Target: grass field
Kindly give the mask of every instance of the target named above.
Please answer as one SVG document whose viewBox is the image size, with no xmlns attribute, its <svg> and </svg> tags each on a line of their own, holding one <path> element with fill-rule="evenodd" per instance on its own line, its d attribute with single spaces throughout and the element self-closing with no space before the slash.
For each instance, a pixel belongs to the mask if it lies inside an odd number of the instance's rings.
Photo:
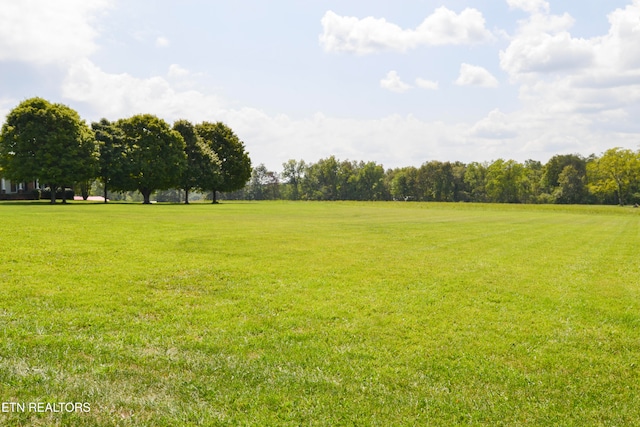
<svg viewBox="0 0 640 427">
<path fill-rule="evenodd" d="M 0 203 L 1 236 L 0 259 L 0 425 L 61 426 L 303 425 L 326 426 L 499 425 L 624 426 L 640 424 L 640 211 L 629 208 L 396 203 L 298 203 L 288 202 L 173 205 L 89 204 L 77 202 L 66 205 Z M 29 411 L 28 403 L 85 402 L 90 412 Z M 10 405 L 24 403 L 25 411 Z"/>
</svg>

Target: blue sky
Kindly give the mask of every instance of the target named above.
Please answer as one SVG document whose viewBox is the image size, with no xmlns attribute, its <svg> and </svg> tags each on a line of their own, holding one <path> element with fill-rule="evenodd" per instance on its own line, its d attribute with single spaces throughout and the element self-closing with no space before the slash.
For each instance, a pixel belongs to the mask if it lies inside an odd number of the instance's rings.
<svg viewBox="0 0 640 427">
<path fill-rule="evenodd" d="M 640 0 L 576 1 L 515 0 L 285 1 L 204 1 L 36 0 L 24 1 L 0 0 L 0 121 L 19 101 L 36 95 L 72 106 L 89 122 L 105 117 L 113 120 L 139 113 L 153 113 L 170 122 L 178 119 L 224 121 L 243 139 L 254 163 L 279 171 L 283 162 L 291 158 L 313 162 L 333 154 L 342 159 L 376 161 L 388 167 L 422 164 L 429 160 L 489 161 L 497 158 L 546 161 L 552 155 L 569 153 L 598 154 L 614 146 L 638 149 L 640 101 Z"/>
</svg>

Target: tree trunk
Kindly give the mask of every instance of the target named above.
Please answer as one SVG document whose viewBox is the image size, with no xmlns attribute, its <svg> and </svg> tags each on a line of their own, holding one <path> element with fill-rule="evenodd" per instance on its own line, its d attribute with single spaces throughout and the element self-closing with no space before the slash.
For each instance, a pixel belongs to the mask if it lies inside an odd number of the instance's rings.
<svg viewBox="0 0 640 427">
<path fill-rule="evenodd" d="M 56 195 L 57 185 L 53 184 L 51 184 L 50 187 L 50 202 L 51 204 L 55 204 L 56 202 Z"/>
<path fill-rule="evenodd" d="M 188 204 L 189 204 L 189 188 L 185 187 L 185 202 L 183 203 Z"/>
<path fill-rule="evenodd" d="M 218 203 L 216 197 L 216 191 L 214 188 L 212 195 L 213 193 L 212 197 L 213 201 L 212 199 L 212 204 L 216 204 Z"/>
<path fill-rule="evenodd" d="M 104 202 L 106 205 L 107 201 L 107 185 L 105 182 L 104 187 Z"/>
<path fill-rule="evenodd" d="M 81 191 L 81 195 L 84 201 L 85 200 L 86 201 L 88 199 L 89 195 L 89 191 L 90 183 L 86 182 L 83 182 L 80 187 Z"/>
<path fill-rule="evenodd" d="M 142 194 L 144 199 L 143 204 L 151 204 L 150 200 L 151 190 L 147 190 L 145 189 L 140 191 Z"/>
<path fill-rule="evenodd" d="M 624 203 L 622 193 L 622 187 L 621 183 L 617 181 L 616 183 L 617 185 L 617 189 L 619 201 L 620 206 L 624 206 Z"/>
</svg>

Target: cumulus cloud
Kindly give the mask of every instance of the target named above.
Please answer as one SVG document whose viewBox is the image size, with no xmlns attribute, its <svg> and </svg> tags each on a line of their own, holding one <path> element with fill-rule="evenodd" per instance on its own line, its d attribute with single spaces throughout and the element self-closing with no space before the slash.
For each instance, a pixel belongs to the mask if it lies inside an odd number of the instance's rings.
<svg viewBox="0 0 640 427">
<path fill-rule="evenodd" d="M 620 110 L 640 103 L 640 29 L 640 0 L 634 0 L 630 5 L 615 10 L 608 15 L 610 29 L 606 35 L 585 39 L 573 37 L 569 31 L 574 19 L 567 15 L 557 16 L 537 12 L 521 22 L 507 49 L 500 53 L 500 64 L 514 82 L 520 83 L 520 97 L 526 104 L 527 108 L 535 110 L 597 115 L 615 111 L 614 117 L 624 118 Z"/>
<path fill-rule="evenodd" d="M 502 68 L 513 76 L 534 72 L 549 72 L 582 68 L 591 64 L 593 60 L 593 46 L 586 40 L 572 38 L 568 31 L 556 34 L 541 33 L 527 37 L 521 37 L 514 39 L 506 50 L 500 54 Z"/>
<path fill-rule="evenodd" d="M 552 101 L 553 108 L 536 101 L 539 92 L 547 93 L 551 89 L 542 82 L 521 96 L 526 107 L 511 113 L 495 109 L 474 123 L 450 123 L 422 120 L 413 116 L 390 115 L 378 118 L 360 119 L 332 117 L 319 113 L 303 118 L 293 118 L 284 114 L 270 114 L 252 107 L 231 107 L 229 102 L 197 90 L 181 90 L 162 77 L 137 78 L 129 74 L 109 74 L 86 59 L 77 63 L 69 71 L 63 89 L 63 95 L 69 100 L 89 106 L 96 114 L 88 120 L 95 120 L 101 117 L 116 119 L 139 113 L 152 113 L 170 122 L 185 117 L 194 122 L 206 120 L 220 120 L 230 125 L 244 142 L 255 163 L 262 163 L 278 171 L 282 162 L 292 157 L 312 161 L 332 155 L 345 159 L 378 161 L 389 167 L 416 165 L 431 159 L 470 161 L 482 161 L 502 157 L 523 161 L 528 158 L 544 160 L 559 152 L 599 153 L 612 145 L 631 146 L 637 142 L 635 134 L 610 134 L 593 127 L 594 119 L 588 114 L 571 113 L 572 101 L 561 102 L 563 98 L 570 99 L 571 85 L 564 85 Z M 630 119 L 626 112 L 618 109 L 605 116 L 598 114 L 610 126 Z"/>
<path fill-rule="evenodd" d="M 569 14 L 551 15 L 546 1 L 507 0 L 509 4 L 530 13 L 529 17 L 519 22 L 516 31 L 510 38 L 508 47 L 500 53 L 500 65 L 508 74 L 512 82 L 518 84 L 521 109 L 507 113 L 496 109 L 469 127 L 468 137 L 487 147 L 500 147 L 507 152 L 517 145 L 522 154 L 528 153 L 533 158 L 541 159 L 560 152 L 599 153 L 613 146 L 637 146 L 637 133 L 640 128 L 633 118 L 640 109 L 640 16 L 640 0 L 635 0 L 625 7 L 616 9 L 607 16 L 611 27 L 606 34 L 589 38 L 577 38 L 570 33 L 574 20 Z"/>
<path fill-rule="evenodd" d="M 597 64 L 601 67 L 609 67 L 617 71 L 626 73 L 635 70 L 640 67 L 640 0 L 634 0 L 632 4 L 627 6 L 623 9 L 617 9 L 607 16 L 610 24 L 610 29 L 607 35 L 593 40 Z"/>
<path fill-rule="evenodd" d="M 4 123 L 6 117 L 10 111 L 17 103 L 18 102 L 14 99 L 8 98 L 0 98 L 0 125 Z"/>
<path fill-rule="evenodd" d="M 396 71 L 393 70 L 388 72 L 385 78 L 381 79 L 380 84 L 381 87 L 387 90 L 400 93 L 404 92 L 411 88 L 412 86 L 402 81 L 400 77 Z"/>
<path fill-rule="evenodd" d="M 420 88 L 428 90 L 436 90 L 440 87 L 439 86 L 438 82 L 424 79 L 420 78 L 416 78 L 416 85 Z"/>
<path fill-rule="evenodd" d="M 475 123 L 469 130 L 469 135 L 482 138 L 497 139 L 515 138 L 518 134 L 517 130 L 520 125 L 520 123 L 513 122 L 507 115 L 498 109 L 494 109 L 484 118 Z"/>
<path fill-rule="evenodd" d="M 160 48 L 164 48 L 169 46 L 170 44 L 170 40 L 165 37 L 159 36 L 158 38 L 157 36 L 155 43 L 156 47 Z"/>
<path fill-rule="evenodd" d="M 455 82 L 456 85 L 461 86 L 477 86 L 490 88 L 494 88 L 499 85 L 498 81 L 489 71 L 482 67 L 463 63 L 460 68 L 460 74 L 458 78 Z"/>
<path fill-rule="evenodd" d="M 470 127 L 467 134 L 468 138 L 486 150 L 486 154 L 496 153 L 492 157 L 510 157 L 517 160 L 534 159 L 543 161 L 558 153 L 581 153 L 585 155 L 602 152 L 613 146 L 634 146 L 635 134 L 619 132 L 613 133 L 601 126 L 593 126 L 594 122 L 591 117 L 580 114 L 567 114 L 561 111 L 545 111 L 539 104 L 507 113 L 496 109 Z M 607 117 L 613 119 L 625 118 L 618 112 Z M 483 155 L 476 151 L 479 159 Z"/>
<path fill-rule="evenodd" d="M 520 22 L 516 33 L 512 38 L 509 45 L 505 50 L 500 52 L 500 63 L 502 68 L 509 73 L 512 78 L 527 77 L 529 73 L 562 71 L 588 66 L 593 60 L 593 47 L 590 41 L 584 39 L 572 37 L 568 30 L 574 25 L 574 20 L 569 14 L 557 15 L 548 14 L 549 8 L 547 2 L 531 0 L 508 0 L 510 6 L 516 4 L 521 8 L 531 13 L 529 18 Z"/>
<path fill-rule="evenodd" d="M 191 73 L 186 69 L 177 64 L 171 64 L 169 68 L 168 75 L 170 77 L 182 77 L 187 76 Z"/>
<path fill-rule="evenodd" d="M 252 107 L 235 108 L 223 99 L 195 90 L 179 90 L 170 82 L 159 76 L 139 78 L 126 73 L 116 74 L 107 73 L 89 60 L 79 61 L 71 67 L 63 85 L 63 96 L 77 105 L 81 103 L 94 112 L 87 120 L 96 120 L 102 117 L 117 119 L 140 113 L 152 113 L 170 122 L 185 117 L 194 122 L 206 120 L 220 120 L 230 125 L 245 143 L 252 158 L 273 168 L 279 168 L 281 163 L 290 158 L 300 158 L 311 161 L 332 155 L 345 159 L 370 160 L 384 162 L 385 166 L 392 167 L 420 163 L 432 158 L 471 160 L 477 151 L 468 140 L 465 126 L 419 120 L 413 116 L 390 115 L 382 118 L 356 119 L 331 117 L 320 113 L 305 118 L 295 119 L 283 114 L 273 115 Z"/>
<path fill-rule="evenodd" d="M 95 41 L 98 33 L 92 24 L 96 16 L 110 8 L 111 0 L 62 0 L 53 2 L 48 0 L 32 0 L 28 2 L 20 1 L 3 1 L 0 11 L 0 61 L 18 61 L 32 63 L 39 65 L 52 64 L 65 64 L 87 56 L 97 49 Z"/>
<path fill-rule="evenodd" d="M 459 144 L 464 144 L 461 130 L 452 129 L 443 123 L 421 121 L 412 116 L 392 115 L 375 119 L 354 119 L 333 117 L 318 113 L 304 119 L 294 119 L 286 115 L 269 115 L 257 109 L 245 108 L 236 110 L 228 110 L 221 116 L 238 134 L 246 143 L 252 158 L 259 159 L 272 167 L 279 168 L 282 162 L 290 158 L 304 159 L 312 162 L 331 155 L 343 159 L 380 161 L 387 167 L 401 166 L 411 164 L 417 159 L 421 162 L 433 156 L 444 158 Z M 465 151 L 458 147 L 460 152 Z"/>
<path fill-rule="evenodd" d="M 549 13 L 549 3 L 544 0 L 507 0 L 508 5 L 513 9 L 520 9 L 530 13 L 543 13 L 541 12 Z"/>
<path fill-rule="evenodd" d="M 232 107 L 233 103 L 194 88 L 193 79 L 180 78 L 194 75 L 178 64 L 172 64 L 162 76 L 140 76 L 107 73 L 88 58 L 95 49 L 96 35 L 90 24 L 97 11 L 106 9 L 108 2 L 91 3 L 74 21 L 77 28 L 87 30 L 75 52 L 56 48 L 63 42 L 53 36 L 51 56 L 39 45 L 34 48 L 45 56 L 39 63 L 63 63 L 68 69 L 61 94 L 76 105 L 82 104 L 94 113 L 89 120 L 105 117 L 116 119 L 139 113 L 153 113 L 169 121 L 187 117 L 191 121 L 221 120 L 229 124 L 246 143 L 254 161 L 276 168 L 288 158 L 302 158 L 310 162 L 332 154 L 344 158 L 381 161 L 388 167 L 418 164 L 430 159 L 480 161 L 500 157 L 521 160 L 532 158 L 543 160 L 559 152 L 599 153 L 609 145 L 637 146 L 636 134 L 619 130 L 626 125 L 633 129 L 633 108 L 639 109 L 640 95 L 640 0 L 609 14 L 610 30 L 606 35 L 583 40 L 575 38 L 569 33 L 574 19 L 568 15 L 550 15 L 547 1 L 508 0 L 509 4 L 530 13 L 528 18 L 519 22 L 517 31 L 509 38 L 509 45 L 501 55 L 501 66 L 519 86 L 522 109 L 510 112 L 494 109 L 470 123 L 446 123 L 396 115 L 364 119 L 339 118 L 319 113 L 303 118 L 293 118 L 284 114 L 270 114 L 252 107 Z M 474 14 L 455 13 L 441 7 L 415 29 L 408 30 L 383 20 L 348 18 L 328 14 L 325 50 L 364 53 L 386 50 L 404 51 L 423 45 L 471 43 L 491 39 L 482 19 L 474 34 L 470 22 L 480 22 Z M 438 82 L 419 78 L 406 82 L 393 69 L 380 80 L 380 87 L 401 93 L 412 88 L 438 90 Z M 499 81 L 485 68 L 463 63 L 456 84 L 496 87 Z M 0 59 L 37 61 L 15 47 L 26 48 L 30 43 L 11 41 L 3 36 L 0 40 Z M 17 102 L 0 98 L 0 114 L 6 114 Z M 617 129 L 614 133 L 602 130 L 604 125 Z"/>
<path fill-rule="evenodd" d="M 72 100 L 86 103 L 103 116 L 111 118 L 119 118 L 140 113 L 150 113 L 158 115 L 169 120 L 173 120 L 183 117 L 186 112 L 194 112 L 193 118 L 203 118 L 207 115 L 214 115 L 220 110 L 221 104 L 220 99 L 214 96 L 209 96 L 194 90 L 177 91 L 165 78 L 157 76 L 141 79 L 126 73 L 118 74 L 112 74 L 105 72 L 89 60 L 85 59 L 74 64 L 70 67 L 62 87 L 62 93 L 64 97 Z"/>
<path fill-rule="evenodd" d="M 341 16 L 332 11 L 327 11 L 321 20 L 323 32 L 318 39 L 326 52 L 343 52 L 365 54 L 383 51 L 398 51 L 403 52 L 424 45 L 455 45 L 480 43 L 493 39 L 493 35 L 485 27 L 485 21 L 483 16 L 477 9 L 467 8 L 458 14 L 444 7 L 439 7 L 415 29 L 405 29 L 382 18 L 366 17 L 361 19 L 356 17 Z"/>
</svg>

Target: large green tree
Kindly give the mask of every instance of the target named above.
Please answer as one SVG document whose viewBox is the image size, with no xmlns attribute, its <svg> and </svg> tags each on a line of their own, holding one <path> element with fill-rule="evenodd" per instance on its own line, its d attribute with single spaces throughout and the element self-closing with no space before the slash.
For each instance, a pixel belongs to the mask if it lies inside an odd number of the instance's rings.
<svg viewBox="0 0 640 427">
<path fill-rule="evenodd" d="M 417 192 L 417 182 L 418 170 L 412 166 L 408 166 L 410 167 L 398 168 L 388 171 L 387 176 L 387 180 L 391 198 L 395 200 L 414 201 L 419 199 Z"/>
<path fill-rule="evenodd" d="M 0 133 L 0 163 L 4 176 L 15 181 L 38 181 L 51 189 L 51 203 L 55 203 L 56 190 L 93 178 L 97 171 L 98 153 L 92 131 L 73 109 L 65 105 L 51 103 L 43 98 L 32 98 L 22 102 L 9 113 Z"/>
<path fill-rule="evenodd" d="M 498 159 L 489 165 L 487 169 L 486 182 L 486 190 L 489 201 L 501 203 L 519 203 L 522 201 L 523 181 L 525 178 L 525 171 L 523 165 L 513 160 Z"/>
<path fill-rule="evenodd" d="M 264 164 L 261 164 L 253 169 L 250 181 L 247 187 L 247 194 L 250 199 L 255 200 L 274 200 L 280 198 L 280 181 L 277 173 L 268 170 Z"/>
<path fill-rule="evenodd" d="M 556 203 L 569 204 L 576 204 L 583 203 L 587 200 L 588 194 L 587 188 L 585 182 L 585 176 L 575 169 L 573 165 L 570 164 L 565 166 L 558 179 L 558 186 L 554 193 Z"/>
<path fill-rule="evenodd" d="M 606 151 L 600 158 L 588 163 L 589 183 L 589 189 L 595 194 L 602 197 L 613 194 L 615 195 L 619 204 L 623 206 L 630 197 L 631 189 L 639 184 L 640 178 L 640 154 L 629 149 L 613 148 Z"/>
<path fill-rule="evenodd" d="M 471 202 L 488 202 L 487 185 L 489 163 L 483 163 L 473 162 L 467 165 L 464 175 L 464 181 L 467 186 Z"/>
<path fill-rule="evenodd" d="M 333 155 L 325 159 L 321 159 L 317 162 L 309 165 L 302 183 L 303 198 L 309 200 L 338 200 L 339 196 L 340 182 L 340 163 Z"/>
<path fill-rule="evenodd" d="M 229 192 L 241 189 L 244 187 L 251 177 L 251 161 L 243 143 L 233 131 L 228 126 L 221 122 L 212 123 L 210 122 L 204 122 L 196 126 L 196 132 L 201 137 L 204 142 L 218 157 L 220 164 L 221 179 L 215 183 L 213 183 L 209 189 L 213 194 L 213 199 L 212 203 L 217 203 L 216 192 Z"/>
<path fill-rule="evenodd" d="M 383 200 L 388 197 L 388 190 L 385 185 L 384 179 L 385 175 L 384 167 L 374 162 L 362 162 L 362 161 L 357 164 L 357 168 L 354 177 L 356 188 L 356 198 L 359 200 Z"/>
<path fill-rule="evenodd" d="M 187 162 L 180 181 L 181 188 L 185 190 L 185 204 L 189 204 L 189 194 L 192 189 L 197 189 L 203 191 L 207 191 L 220 184 L 222 179 L 221 168 L 221 163 L 217 155 L 210 146 L 206 144 L 196 131 L 195 126 L 186 120 L 180 120 L 174 123 L 174 128 L 183 138 L 185 142 L 185 151 Z"/>
<path fill-rule="evenodd" d="M 571 165 L 579 177 L 584 178 L 586 174 L 586 160 L 581 156 L 577 154 L 569 154 L 565 155 L 556 155 L 549 159 L 549 161 L 543 166 L 542 181 L 541 183 L 544 190 L 551 194 L 559 185 L 560 175 L 567 166 Z"/>
<path fill-rule="evenodd" d="M 163 190 L 179 187 L 181 178 L 187 162 L 185 151 L 185 142 L 182 136 L 174 130 L 163 120 L 153 115 L 143 114 L 119 120 L 116 124 L 121 131 L 126 152 L 127 162 L 126 168 L 130 175 L 121 181 L 119 190 L 138 190 L 143 196 L 143 204 L 149 204 L 151 193 L 157 190 Z"/>
<path fill-rule="evenodd" d="M 97 122 L 91 123 L 99 149 L 100 154 L 99 165 L 99 172 L 98 176 L 103 184 L 104 203 L 108 202 L 108 191 L 112 189 L 121 189 L 127 187 L 127 180 L 131 173 L 131 165 L 127 157 L 127 149 L 124 143 L 124 135 L 121 129 L 115 124 L 104 118 Z"/>
<path fill-rule="evenodd" d="M 430 201 L 453 201 L 455 193 L 454 184 L 453 169 L 450 162 L 431 161 L 422 165 L 418 170 L 418 183 L 421 196 L 421 200 Z"/>
<path fill-rule="evenodd" d="M 304 160 L 297 161 L 293 159 L 289 159 L 286 163 L 283 163 L 283 168 L 282 177 L 287 180 L 291 187 L 291 198 L 294 200 L 298 200 L 300 191 L 300 183 L 304 176 L 307 167 Z"/>
</svg>

